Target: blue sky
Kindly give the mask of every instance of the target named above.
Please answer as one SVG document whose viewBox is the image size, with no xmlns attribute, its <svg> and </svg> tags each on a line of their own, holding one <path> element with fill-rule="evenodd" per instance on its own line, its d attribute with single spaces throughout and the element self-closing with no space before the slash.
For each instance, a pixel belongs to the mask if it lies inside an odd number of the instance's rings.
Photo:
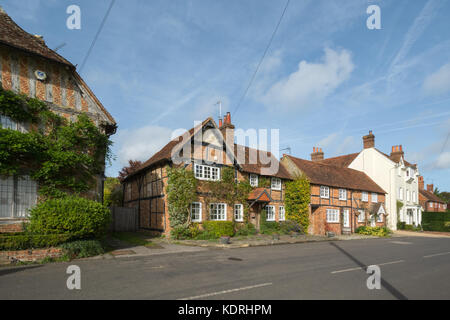
<svg viewBox="0 0 450 320">
<path fill-rule="evenodd" d="M 129 158 L 146 160 L 170 139 L 172 131 L 179 128 L 191 128 L 195 120 L 202 120 L 209 116 L 218 118 L 217 100 L 223 101 L 223 112 L 232 111 L 232 122 L 239 128 L 279 128 L 281 148 L 290 147 L 293 155 L 307 159 L 314 146 L 322 147 L 326 157 L 361 151 L 363 136 L 373 129 L 377 148 L 389 154 L 392 145 L 403 145 L 407 160 L 417 164 L 427 183 L 433 183 L 442 190 L 450 190 L 450 141 L 444 146 L 450 126 L 450 2 L 437 0 L 419 1 L 372 1 L 292 0 L 264 61 L 247 95 L 235 114 L 235 109 L 260 59 L 283 10 L 286 1 L 269 0 L 223 1 L 216 0 L 170 1 L 117 0 L 93 50 L 81 74 L 119 124 L 118 133 L 113 137 L 116 159 L 106 174 L 113 177 Z M 58 52 L 75 64 L 81 64 L 109 5 L 109 0 L 84 1 L 30 0 L 13 1 L 5 0 L 0 4 L 13 19 L 28 32 L 43 35 L 50 49 L 66 43 Z M 81 31 L 66 29 L 66 7 L 72 4 L 80 5 L 82 15 Z M 381 7 L 381 30 L 370 30 L 366 27 L 367 7 L 375 3 Z"/>
</svg>

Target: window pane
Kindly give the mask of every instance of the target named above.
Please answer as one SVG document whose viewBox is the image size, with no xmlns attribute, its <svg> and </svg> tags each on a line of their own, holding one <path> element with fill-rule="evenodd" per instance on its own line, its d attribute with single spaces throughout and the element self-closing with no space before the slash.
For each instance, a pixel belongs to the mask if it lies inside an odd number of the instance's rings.
<svg viewBox="0 0 450 320">
<path fill-rule="evenodd" d="M 0 218 L 13 218 L 14 202 L 14 181 L 13 177 L 6 177 L 0 176 Z"/>
</svg>

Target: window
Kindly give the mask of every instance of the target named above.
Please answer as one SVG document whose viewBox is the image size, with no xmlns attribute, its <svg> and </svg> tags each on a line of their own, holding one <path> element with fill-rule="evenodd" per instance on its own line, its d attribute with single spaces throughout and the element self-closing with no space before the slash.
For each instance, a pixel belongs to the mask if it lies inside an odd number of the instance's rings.
<svg viewBox="0 0 450 320">
<path fill-rule="evenodd" d="M 275 207 L 273 206 L 266 206 L 267 210 L 266 221 L 275 221 Z"/>
<path fill-rule="evenodd" d="M 0 176 L 0 218 L 16 218 L 18 217 L 23 218 L 28 217 L 29 209 L 37 203 L 37 185 L 35 181 L 31 180 L 29 176 L 11 177 L 4 177 Z"/>
<path fill-rule="evenodd" d="M 431 201 L 429 204 L 430 209 L 431 208 L 433 208 L 433 203 Z"/>
<path fill-rule="evenodd" d="M 257 187 L 258 185 L 258 175 L 254 174 L 250 174 L 250 185 L 253 187 Z"/>
<path fill-rule="evenodd" d="M 377 217 L 377 222 L 383 222 L 383 215 L 381 214 L 380 213 Z"/>
<path fill-rule="evenodd" d="M 399 189 L 399 195 L 398 196 L 400 200 L 403 200 L 404 196 L 403 193 L 403 189 L 401 186 Z"/>
<path fill-rule="evenodd" d="M 202 220 L 202 204 L 198 202 L 193 202 L 191 205 L 191 216 L 192 222 L 201 222 Z"/>
<path fill-rule="evenodd" d="M 367 202 L 368 202 L 368 192 L 362 192 L 362 201 Z"/>
<path fill-rule="evenodd" d="M 281 179 L 279 178 L 272 178 L 271 181 L 271 189 L 274 190 L 281 190 Z"/>
<path fill-rule="evenodd" d="M 217 221 L 226 221 L 226 204 L 222 203 L 211 203 L 210 206 L 210 220 Z"/>
<path fill-rule="evenodd" d="M 281 221 L 285 221 L 285 210 L 284 206 L 279 206 L 279 220 Z"/>
<path fill-rule="evenodd" d="M 410 199 L 410 192 L 408 189 L 406 192 L 406 201 L 408 201 L 409 203 Z"/>
<path fill-rule="evenodd" d="M 347 193 L 345 189 L 339 189 L 339 200 L 347 200 Z"/>
<path fill-rule="evenodd" d="M 24 133 L 28 131 L 25 126 L 25 125 L 16 122 L 9 117 L 2 115 L 0 115 L 0 124 L 3 129 L 10 129 L 19 131 Z"/>
<path fill-rule="evenodd" d="M 365 214 L 364 210 L 359 210 L 358 221 L 359 222 L 364 222 L 365 220 Z"/>
<path fill-rule="evenodd" d="M 234 219 L 239 222 L 243 221 L 243 205 L 241 204 L 235 204 L 234 209 Z"/>
<path fill-rule="evenodd" d="M 373 203 L 377 203 L 378 201 L 378 194 L 376 193 L 372 193 L 371 200 Z"/>
<path fill-rule="evenodd" d="M 220 180 L 220 169 L 216 167 L 208 166 L 204 165 L 194 164 L 194 173 L 196 178 L 202 180 L 209 180 L 216 181 Z"/>
<path fill-rule="evenodd" d="M 322 186 L 320 188 L 320 197 L 323 198 L 329 198 L 329 188 L 330 187 Z"/>
<path fill-rule="evenodd" d="M 327 209 L 326 214 L 327 222 L 330 223 L 338 223 L 339 221 L 339 210 L 337 209 Z"/>
<path fill-rule="evenodd" d="M 412 193 L 413 202 L 416 202 L 417 200 L 416 193 L 414 190 Z"/>
</svg>

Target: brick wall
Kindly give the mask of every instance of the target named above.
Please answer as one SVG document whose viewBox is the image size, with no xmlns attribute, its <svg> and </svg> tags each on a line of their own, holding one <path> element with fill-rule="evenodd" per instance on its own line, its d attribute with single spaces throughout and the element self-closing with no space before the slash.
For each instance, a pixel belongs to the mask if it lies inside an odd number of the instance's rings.
<svg viewBox="0 0 450 320">
<path fill-rule="evenodd" d="M 9 233 L 22 232 L 23 230 L 22 223 L 14 223 L 12 224 L 0 224 L 0 233 Z"/>
<path fill-rule="evenodd" d="M 0 260 L 6 260 L 10 262 L 20 261 L 25 262 L 38 261 L 48 257 L 51 258 L 57 258 L 62 256 L 62 249 L 56 248 L 49 248 L 45 249 L 24 250 L 12 251 L 0 251 Z"/>
</svg>

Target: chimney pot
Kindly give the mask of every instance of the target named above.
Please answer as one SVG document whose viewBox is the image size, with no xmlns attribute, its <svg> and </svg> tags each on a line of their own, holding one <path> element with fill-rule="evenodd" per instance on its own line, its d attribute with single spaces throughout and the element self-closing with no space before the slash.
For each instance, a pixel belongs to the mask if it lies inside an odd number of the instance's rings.
<svg viewBox="0 0 450 320">
<path fill-rule="evenodd" d="M 219 119 L 219 128 L 221 128 L 223 124 L 222 119 Z"/>
<path fill-rule="evenodd" d="M 434 190 L 434 185 L 432 184 L 428 184 L 427 187 L 427 191 L 432 192 L 433 194 Z"/>
<path fill-rule="evenodd" d="M 363 143 L 364 149 L 373 148 L 375 147 L 375 137 L 372 132 L 373 131 L 369 131 L 369 134 L 365 136 L 363 136 Z"/>
</svg>

